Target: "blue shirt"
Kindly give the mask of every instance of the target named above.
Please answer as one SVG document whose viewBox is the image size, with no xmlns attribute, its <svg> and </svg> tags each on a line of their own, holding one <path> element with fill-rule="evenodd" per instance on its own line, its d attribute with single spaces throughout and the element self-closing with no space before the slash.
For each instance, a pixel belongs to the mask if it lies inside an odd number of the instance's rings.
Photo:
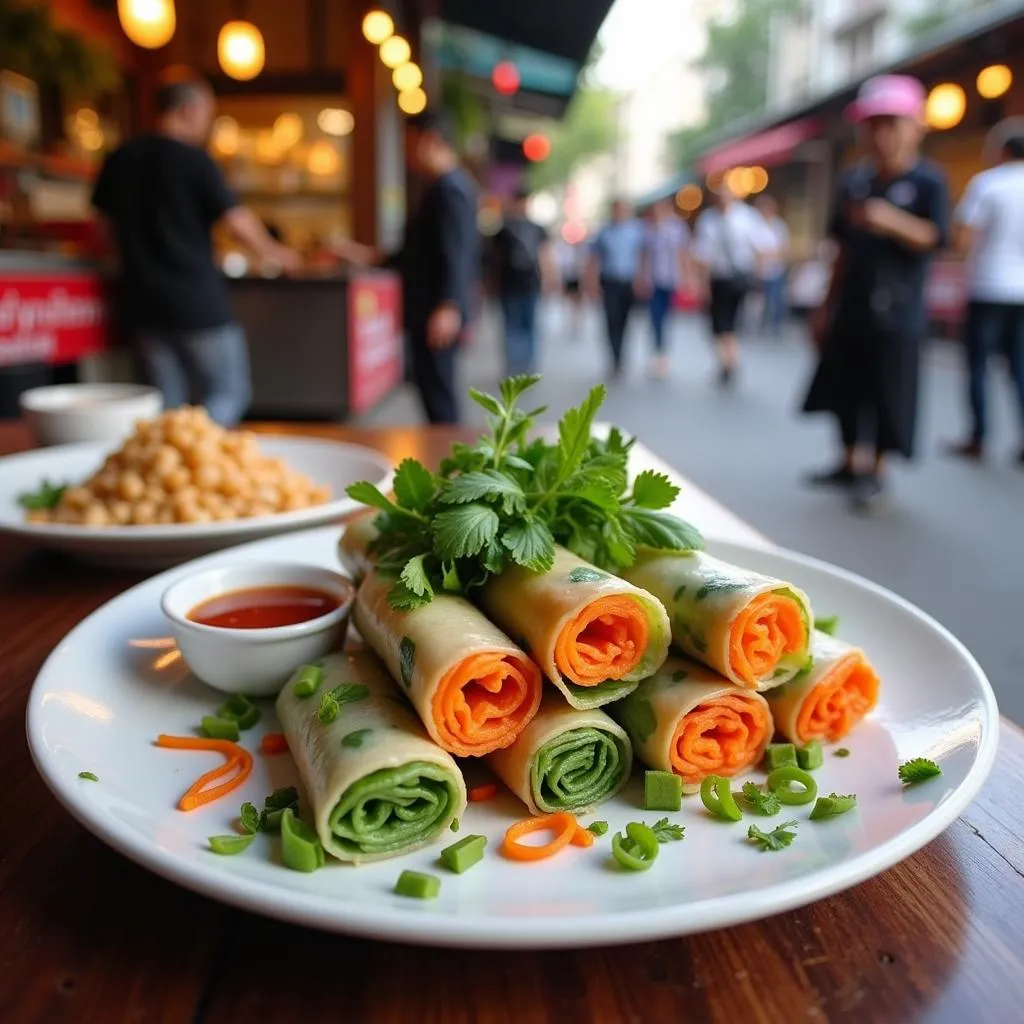
<svg viewBox="0 0 1024 1024">
<path fill-rule="evenodd" d="M 600 263 L 601 278 L 619 281 L 633 281 L 639 268 L 640 257 L 646 238 L 646 232 L 643 224 L 639 220 L 631 218 L 620 222 L 609 223 L 599 233 L 593 244 L 593 253 Z"/>
</svg>

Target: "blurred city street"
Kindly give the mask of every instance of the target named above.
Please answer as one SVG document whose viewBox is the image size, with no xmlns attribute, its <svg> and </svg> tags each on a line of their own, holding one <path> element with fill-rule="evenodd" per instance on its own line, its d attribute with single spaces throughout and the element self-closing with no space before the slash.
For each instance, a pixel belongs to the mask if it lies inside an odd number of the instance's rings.
<svg viewBox="0 0 1024 1024">
<path fill-rule="evenodd" d="M 636 434 L 652 449 L 779 544 L 834 562 L 889 587 L 948 625 L 970 647 L 992 680 L 1003 714 L 1024 723 L 1024 633 L 1008 627 L 1020 603 L 1020 579 L 1006 568 L 1024 564 L 1021 511 L 1024 506 L 1024 471 L 1013 463 L 1019 440 L 1002 365 L 992 365 L 993 443 L 987 464 L 975 465 L 950 459 L 941 452 L 945 441 L 960 437 L 964 429 L 963 386 L 957 343 L 933 342 L 926 361 L 921 451 L 915 464 L 896 463 L 891 507 L 869 518 L 851 512 L 840 494 L 810 490 L 800 482 L 805 471 L 825 466 L 835 455 L 831 418 L 797 416 L 814 359 L 799 327 L 793 327 L 781 341 L 746 337 L 741 374 L 735 392 L 723 393 L 714 386 L 714 364 L 702 319 L 679 315 L 671 321 L 672 378 L 665 380 L 648 379 L 649 331 L 645 315 L 633 313 L 627 367 L 623 381 L 611 386 L 602 417 Z M 589 387 L 603 378 L 606 356 L 597 311 L 590 309 L 576 334 L 562 309 L 548 306 L 542 317 L 542 381 L 534 393 L 551 408 L 548 418 L 581 399 Z M 486 316 L 463 362 L 463 384 L 492 391 L 502 373 L 497 318 Z M 420 411 L 414 390 L 407 385 L 382 402 L 363 423 L 415 422 Z M 472 405 L 465 409 L 467 421 L 483 423 L 483 411 Z"/>
</svg>

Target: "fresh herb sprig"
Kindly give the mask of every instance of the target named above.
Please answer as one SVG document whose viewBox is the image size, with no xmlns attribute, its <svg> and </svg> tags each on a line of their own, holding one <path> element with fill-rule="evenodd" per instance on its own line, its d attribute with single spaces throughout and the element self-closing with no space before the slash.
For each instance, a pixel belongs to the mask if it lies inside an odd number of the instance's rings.
<svg viewBox="0 0 1024 1024">
<path fill-rule="evenodd" d="M 542 573 L 552 567 L 556 543 L 565 546 L 580 557 L 612 572 L 633 564 L 638 546 L 675 551 L 699 550 L 704 542 L 696 528 L 664 510 L 673 503 L 680 489 L 664 475 L 650 470 L 640 473 L 629 488 L 626 463 L 633 443 L 614 427 L 604 440 L 591 437 L 593 422 L 607 392 L 602 384 L 592 389 L 582 404 L 567 411 L 559 422 L 557 443 L 526 437 L 544 408 L 523 411 L 518 399 L 539 381 L 538 375 L 510 377 L 501 383 L 499 397 L 471 390 L 470 397 L 488 413 L 489 430 L 474 445 L 456 444 L 435 475 L 413 458 L 400 463 L 394 479 L 394 502 L 366 480 L 348 487 L 348 496 L 379 511 L 374 523 L 379 532 L 370 549 L 379 570 L 394 579 L 388 599 L 392 608 L 408 611 L 429 603 L 439 591 L 466 592 L 514 564 Z"/>
<path fill-rule="evenodd" d="M 675 823 L 671 823 L 667 817 L 663 817 L 657 821 L 650 827 L 659 844 L 675 841 L 679 841 L 684 838 L 685 828 Z"/>
<path fill-rule="evenodd" d="M 933 760 L 919 757 L 900 764 L 898 768 L 898 774 L 900 781 L 907 785 L 911 785 L 941 775 L 941 769 Z"/>
<path fill-rule="evenodd" d="M 44 479 L 37 491 L 21 493 L 18 497 L 18 504 L 27 511 L 52 510 L 56 508 L 67 489 L 67 485 L 63 485 L 51 483 L 48 479 Z"/>
<path fill-rule="evenodd" d="M 795 827 L 799 824 L 795 819 L 782 823 L 770 832 L 765 832 L 756 825 L 750 825 L 747 836 L 748 840 L 759 847 L 762 852 L 776 852 L 789 846 L 796 837 Z"/>
</svg>

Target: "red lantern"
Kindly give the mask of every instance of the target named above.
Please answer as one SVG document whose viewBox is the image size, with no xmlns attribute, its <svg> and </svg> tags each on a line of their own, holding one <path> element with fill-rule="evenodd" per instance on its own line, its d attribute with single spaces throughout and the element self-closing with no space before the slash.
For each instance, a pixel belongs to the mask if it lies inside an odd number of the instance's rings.
<svg viewBox="0 0 1024 1024">
<path fill-rule="evenodd" d="M 498 93 L 505 96 L 510 96 L 516 93 L 520 86 L 520 74 L 515 64 L 511 61 L 503 60 L 496 64 L 492 71 L 492 84 Z"/>
<path fill-rule="evenodd" d="M 523 141 L 522 146 L 525 157 L 532 162 L 539 162 L 544 160 L 550 155 L 551 149 L 551 144 L 549 139 L 544 135 L 540 133 L 534 133 L 527 136 Z"/>
</svg>

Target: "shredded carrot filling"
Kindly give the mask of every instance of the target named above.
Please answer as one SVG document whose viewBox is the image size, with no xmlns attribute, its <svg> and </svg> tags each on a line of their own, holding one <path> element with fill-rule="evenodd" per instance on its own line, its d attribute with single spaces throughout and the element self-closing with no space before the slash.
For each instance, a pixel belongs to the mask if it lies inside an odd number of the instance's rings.
<svg viewBox="0 0 1024 1024">
<path fill-rule="evenodd" d="M 770 713 L 762 701 L 750 696 L 734 693 L 715 698 L 699 705 L 683 717 L 675 730 L 670 750 L 671 764 L 674 772 L 682 777 L 685 783 L 698 783 L 711 774 L 730 777 L 747 769 L 759 759 L 774 729 Z"/>
<path fill-rule="evenodd" d="M 842 739 L 877 704 L 880 681 L 873 668 L 859 652 L 853 652 L 837 662 L 807 696 L 800 709 L 796 727 L 797 737 L 801 743 L 817 738 L 832 742 Z"/>
<path fill-rule="evenodd" d="M 501 652 L 484 651 L 467 657 L 450 669 L 441 680 L 433 699 L 432 712 L 442 746 L 450 752 L 460 756 L 481 756 L 510 745 L 535 715 L 540 705 L 542 686 L 540 670 L 530 659 Z"/>
<path fill-rule="evenodd" d="M 571 813 L 563 811 L 552 814 L 523 820 L 513 824 L 506 832 L 501 851 L 509 859 L 521 861 L 533 861 L 548 858 L 568 846 L 574 839 L 579 826 L 575 818 Z M 550 831 L 554 836 L 549 842 L 541 845 L 527 845 L 518 841 L 526 835 L 545 830 Z"/>
<path fill-rule="evenodd" d="M 219 752 L 227 758 L 223 764 L 199 777 L 181 798 L 178 804 L 179 810 L 190 811 L 220 798 L 242 785 L 252 772 L 253 756 L 241 746 L 231 741 L 198 737 L 182 737 L 160 734 L 155 743 L 162 748 Z M 225 776 L 231 776 L 227 781 L 217 785 L 212 785 Z"/>
<path fill-rule="evenodd" d="M 568 681 L 581 686 L 595 686 L 607 680 L 617 680 L 626 677 L 641 663 L 648 645 L 649 623 L 643 607 L 636 598 L 626 595 L 610 595 L 596 599 L 563 627 L 556 641 L 554 658 L 557 669 Z"/>
<path fill-rule="evenodd" d="M 741 682 L 754 688 L 764 678 L 771 675 L 785 655 L 805 650 L 808 639 L 801 604 L 788 594 L 764 593 L 755 598 L 739 613 L 730 631 L 729 654 L 730 667 Z"/>
<path fill-rule="evenodd" d="M 260 752 L 265 755 L 274 755 L 287 752 L 289 748 L 286 737 L 283 733 L 268 733 L 263 736 L 260 745 Z"/>
<path fill-rule="evenodd" d="M 474 787 L 469 790 L 467 795 L 470 802 L 482 802 L 490 800 L 497 796 L 498 792 L 498 787 L 496 783 L 486 783 Z"/>
</svg>

